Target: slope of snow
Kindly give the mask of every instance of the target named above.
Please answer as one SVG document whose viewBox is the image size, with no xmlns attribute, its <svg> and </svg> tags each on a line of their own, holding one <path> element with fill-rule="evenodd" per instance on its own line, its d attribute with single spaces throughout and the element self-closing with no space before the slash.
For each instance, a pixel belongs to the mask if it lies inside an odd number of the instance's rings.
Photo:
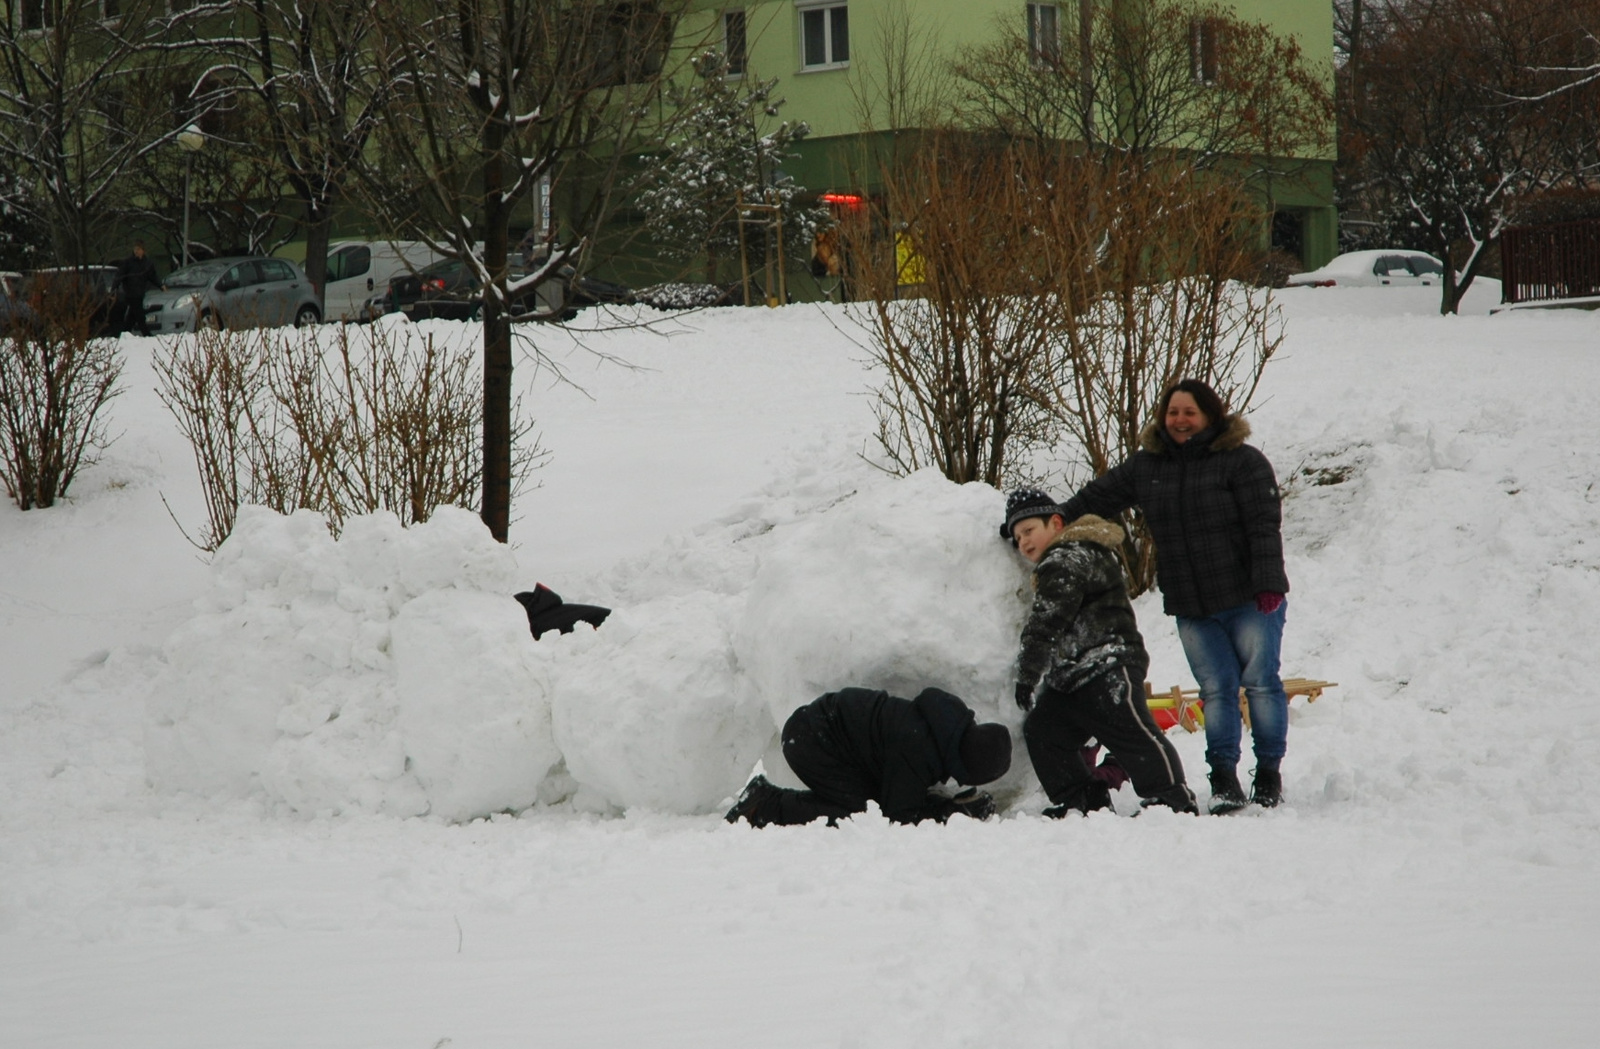
<svg viewBox="0 0 1600 1049">
<path fill-rule="evenodd" d="M 186 545 L 161 503 L 187 522 L 200 512 L 191 461 L 151 390 L 150 340 L 127 339 L 129 391 L 112 405 L 120 441 L 63 508 L 0 516 L 0 1008 L 0 1046 L 993 1046 L 1587 1046 L 1597 1023 L 1600 715 L 1586 693 L 1600 666 L 1589 628 L 1600 611 L 1600 447 L 1586 436 L 1586 403 L 1600 373 L 1600 317 L 1567 312 L 1435 317 L 1432 296 L 1389 289 L 1286 292 L 1286 351 L 1269 369 L 1251 422 L 1285 485 L 1291 598 L 1284 669 L 1340 682 L 1314 705 L 1294 704 L 1283 809 L 1225 819 L 1146 813 L 1050 823 L 1025 788 L 1002 820 L 900 829 L 871 813 L 842 827 L 752 831 L 703 812 L 711 784 L 660 800 L 717 752 L 731 769 L 751 759 L 772 722 L 817 687 L 938 677 L 998 717 L 1022 571 L 986 519 L 997 495 L 881 476 L 858 459 L 872 431 L 860 351 L 841 309 L 715 310 L 669 322 L 675 332 L 535 332 L 584 390 L 523 368 L 527 396 L 555 458 L 520 504 L 509 560 L 464 589 L 450 574 L 380 610 L 350 592 L 301 639 L 325 660 L 264 731 L 277 744 L 330 731 L 315 690 L 360 668 L 360 622 L 413 635 L 415 684 L 353 698 L 351 733 L 263 764 L 348 805 L 304 805 L 262 789 L 175 792 L 146 748 L 147 703 L 208 702 L 227 716 L 253 687 L 281 687 L 282 670 L 253 669 L 274 633 L 208 655 L 209 677 L 171 678 L 181 639 L 218 606 L 218 575 Z M 382 712 L 436 746 L 394 798 L 461 797 L 562 756 L 530 809 L 460 824 L 359 802 L 360 783 L 383 783 Z M 619 611 L 599 632 L 518 647 L 491 603 L 536 581 Z M 1155 594 L 1137 604 L 1158 688 L 1192 680 Z M 547 686 L 551 731 L 492 725 L 516 701 L 537 715 Z M 474 643 L 485 653 L 479 678 L 437 670 Z M 1203 796 L 1202 739 L 1174 739 Z M 225 696 L 184 693 L 228 671 L 240 683 Z M 699 724 L 702 738 L 672 742 L 671 730 Z M 283 610 L 310 608 L 312 583 Z M 508 743 L 529 757 L 496 766 Z"/>
</svg>

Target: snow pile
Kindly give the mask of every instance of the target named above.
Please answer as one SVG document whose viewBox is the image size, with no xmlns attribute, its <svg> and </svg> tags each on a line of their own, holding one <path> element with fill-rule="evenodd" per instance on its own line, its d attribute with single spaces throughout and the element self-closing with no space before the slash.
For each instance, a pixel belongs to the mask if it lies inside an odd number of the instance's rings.
<svg viewBox="0 0 1600 1049">
<path fill-rule="evenodd" d="M 306 510 L 287 516 L 247 506 L 214 562 L 213 583 L 199 614 L 176 630 L 162 648 L 163 667 L 146 697 L 145 751 L 148 778 L 157 789 L 239 797 L 259 791 L 301 812 L 361 810 L 409 815 L 435 810 L 452 817 L 532 803 L 531 789 L 557 759 L 550 736 L 548 704 L 521 606 L 511 598 L 515 558 L 467 511 L 443 507 L 428 523 L 404 530 L 395 515 L 382 513 L 351 520 L 337 542 L 317 514 Z"/>
<path fill-rule="evenodd" d="M 940 687 L 961 697 L 985 720 L 1020 720 L 1009 698 L 1012 663 L 1026 607 L 1027 573 L 1024 563 L 997 534 L 1005 496 L 981 483 L 957 487 L 929 468 L 901 481 L 879 485 L 793 526 L 762 555 L 735 640 L 737 656 L 779 724 L 798 703 L 847 684 L 868 685 L 909 697 L 926 687 Z"/>
<path fill-rule="evenodd" d="M 387 513 L 354 520 L 336 542 L 315 514 L 247 510 L 219 555 L 207 607 L 170 637 L 146 707 L 148 775 L 157 788 L 235 797 L 259 792 L 300 812 L 359 810 L 462 820 L 577 794 L 580 808 L 641 808 L 680 813 L 712 812 L 740 787 L 794 707 L 852 683 L 910 696 L 930 684 L 960 694 L 986 719 L 1017 720 L 1004 697 L 1025 602 L 1026 571 L 994 531 L 1004 498 L 986 485 L 957 486 L 925 470 L 902 481 L 879 477 L 840 497 L 801 496 L 772 521 L 744 514 L 620 566 L 611 589 L 622 600 L 602 630 L 531 640 L 515 591 L 513 552 L 493 542 L 474 515 L 451 509 L 408 531 Z"/>
<path fill-rule="evenodd" d="M 551 728 L 549 696 L 521 606 L 499 594 L 450 589 L 427 592 L 404 605 L 394 619 L 392 631 L 395 676 L 398 693 L 398 729 L 411 767 L 431 802 L 431 812 L 449 819 L 468 819 L 508 808 L 525 808 L 534 800 L 547 774 L 560 760 Z"/>
</svg>

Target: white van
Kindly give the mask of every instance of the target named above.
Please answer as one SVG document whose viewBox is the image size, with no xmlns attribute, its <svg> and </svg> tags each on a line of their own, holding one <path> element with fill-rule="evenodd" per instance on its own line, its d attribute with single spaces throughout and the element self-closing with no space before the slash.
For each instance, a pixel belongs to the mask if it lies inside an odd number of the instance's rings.
<svg viewBox="0 0 1600 1049">
<path fill-rule="evenodd" d="M 324 315 L 329 321 L 366 320 L 366 305 L 373 296 L 383 292 L 392 278 L 405 273 L 418 271 L 442 257 L 421 242 L 393 242 L 381 241 L 343 241 L 330 244 L 328 251 L 326 283 L 324 291 Z"/>
</svg>

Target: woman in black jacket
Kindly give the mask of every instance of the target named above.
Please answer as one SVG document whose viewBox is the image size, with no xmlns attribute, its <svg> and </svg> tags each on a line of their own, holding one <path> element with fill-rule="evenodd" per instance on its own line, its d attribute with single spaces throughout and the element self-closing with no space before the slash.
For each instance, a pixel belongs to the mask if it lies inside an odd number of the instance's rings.
<svg viewBox="0 0 1600 1049">
<path fill-rule="evenodd" d="M 1141 434 L 1141 449 L 1126 461 L 1083 487 L 1062 509 L 1068 521 L 1088 512 L 1109 518 L 1135 506 L 1142 511 L 1157 549 L 1157 578 L 1167 614 L 1176 616 L 1180 638 L 1204 702 L 1212 812 L 1230 811 L 1247 804 L 1236 771 L 1240 753 L 1239 693 L 1242 686 L 1249 705 L 1256 765 L 1252 801 L 1269 808 L 1282 801 L 1280 763 L 1286 748 L 1288 703 L 1278 670 L 1289 583 L 1284 572 L 1280 494 L 1271 464 L 1259 450 L 1245 443 L 1251 429 L 1243 417 L 1229 413 L 1216 392 L 1200 380 L 1184 379 L 1163 392 L 1156 419 Z"/>
</svg>

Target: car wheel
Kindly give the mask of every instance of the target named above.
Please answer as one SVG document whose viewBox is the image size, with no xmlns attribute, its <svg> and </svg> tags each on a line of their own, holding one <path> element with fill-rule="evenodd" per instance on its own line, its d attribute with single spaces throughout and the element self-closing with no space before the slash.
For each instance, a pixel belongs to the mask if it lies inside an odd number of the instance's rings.
<svg viewBox="0 0 1600 1049">
<path fill-rule="evenodd" d="M 220 331 L 224 326 L 219 316 L 211 310 L 205 310 L 200 315 L 196 324 L 196 330 L 202 330 Z"/>
<path fill-rule="evenodd" d="M 306 304 L 301 307 L 295 317 L 294 326 L 298 328 L 314 325 L 320 322 L 320 313 L 314 305 Z"/>
</svg>

